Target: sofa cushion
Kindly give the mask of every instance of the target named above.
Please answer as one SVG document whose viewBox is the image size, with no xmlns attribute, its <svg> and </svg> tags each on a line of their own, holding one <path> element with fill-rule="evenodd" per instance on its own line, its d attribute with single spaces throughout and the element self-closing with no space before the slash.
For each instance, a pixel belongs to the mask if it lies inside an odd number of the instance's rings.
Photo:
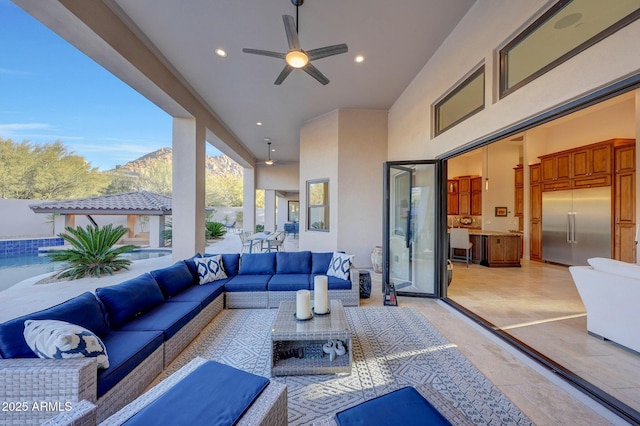
<svg viewBox="0 0 640 426">
<path fill-rule="evenodd" d="M 353 255 L 349 255 L 342 253 L 334 252 L 331 259 L 329 266 L 326 272 L 326 276 L 331 276 L 347 280 L 349 279 L 349 273 L 351 266 Z"/>
<path fill-rule="evenodd" d="M 232 253 L 230 254 L 220 254 L 222 257 L 222 262 L 226 273 L 229 278 L 238 274 L 240 262 L 240 253 Z M 205 254 L 205 257 L 216 256 L 213 254 Z"/>
<path fill-rule="evenodd" d="M 217 280 L 227 278 L 221 255 L 215 255 L 213 256 L 208 256 L 201 258 L 197 258 L 193 259 L 198 275 L 198 284 L 202 285 Z"/>
<path fill-rule="evenodd" d="M 237 275 L 229 280 L 225 285 L 225 291 L 230 292 L 244 292 L 263 291 L 267 291 L 267 285 L 272 276 L 270 275 Z"/>
<path fill-rule="evenodd" d="M 343 279 L 331 276 L 328 276 L 328 290 L 347 290 L 351 289 L 352 285 L 351 281 L 347 279 Z M 316 275 L 311 276 L 311 281 L 312 287 Z M 325 275 L 323 274 L 317 274 L 320 275 Z"/>
<path fill-rule="evenodd" d="M 108 350 L 109 355 L 110 367 L 104 370 L 98 370 L 98 376 L 97 397 L 101 397 L 128 374 L 132 371 L 143 361 L 162 345 L 164 341 L 162 332 L 158 331 L 138 331 L 134 332 L 112 331 L 101 337 Z M 158 373 L 158 374 L 163 370 L 161 364 Z"/>
<path fill-rule="evenodd" d="M 228 278 L 201 285 L 190 286 L 166 302 L 199 302 L 203 309 L 207 306 L 221 294 L 224 292 L 225 284 L 231 279 Z"/>
<path fill-rule="evenodd" d="M 96 294 L 105 306 L 107 313 L 107 319 L 111 327 L 117 329 L 121 327 L 135 317 L 147 311 L 164 302 L 164 298 L 160 289 L 157 283 L 148 272 L 135 278 L 113 286 L 96 289 Z"/>
<path fill-rule="evenodd" d="M 163 303 L 124 324 L 120 329 L 122 331 L 151 331 L 155 330 L 163 332 L 165 341 L 169 340 L 173 336 L 203 309 L 199 302 L 173 302 L 171 303 Z"/>
<path fill-rule="evenodd" d="M 333 256 L 333 252 L 325 252 L 321 253 L 311 253 L 312 261 L 312 267 L 311 274 L 317 274 L 326 275 L 331 260 Z"/>
<path fill-rule="evenodd" d="M 164 424 L 197 426 L 202 425 L 235 425 L 258 397 L 269 384 L 269 379 L 212 361 L 208 361 L 198 367 L 175 385 L 167 392 L 132 416 L 125 424 L 130 426 L 139 425 L 143 426 Z"/>
<path fill-rule="evenodd" d="M 109 361 L 105 346 L 99 337 L 85 328 L 64 321 L 52 320 L 25 320 L 24 337 L 26 342 L 37 356 L 44 359 L 59 359 L 96 357 L 98 368 L 109 368 Z"/>
<path fill-rule="evenodd" d="M 302 289 L 310 290 L 310 278 L 309 274 L 275 274 L 268 283 L 268 291 L 296 291 Z"/>
<path fill-rule="evenodd" d="M 276 274 L 309 274 L 311 271 L 311 252 L 307 251 L 302 251 L 298 252 L 276 252 Z"/>
<path fill-rule="evenodd" d="M 23 334 L 25 321 L 30 319 L 37 320 L 50 319 L 69 322 L 87 329 L 98 336 L 102 336 L 109 330 L 101 304 L 92 293 L 86 292 L 62 303 L 44 310 L 13 319 L 0 325 L 0 355 L 4 358 L 36 358 L 35 353 L 28 347 Z"/>
<path fill-rule="evenodd" d="M 640 266 L 633 264 L 613 259 L 605 258 L 591 258 L 587 260 L 590 266 L 591 266 L 596 270 L 632 278 L 640 279 Z"/>
<path fill-rule="evenodd" d="M 151 271 L 150 274 L 155 280 L 162 291 L 165 298 L 170 298 L 174 296 L 185 288 L 193 284 L 193 276 L 184 261 L 180 261 L 168 267 Z"/>
<path fill-rule="evenodd" d="M 276 253 L 246 253 L 241 256 L 240 268 L 238 275 L 271 275 L 275 274 L 276 270 L 275 262 L 276 258 Z"/>
</svg>

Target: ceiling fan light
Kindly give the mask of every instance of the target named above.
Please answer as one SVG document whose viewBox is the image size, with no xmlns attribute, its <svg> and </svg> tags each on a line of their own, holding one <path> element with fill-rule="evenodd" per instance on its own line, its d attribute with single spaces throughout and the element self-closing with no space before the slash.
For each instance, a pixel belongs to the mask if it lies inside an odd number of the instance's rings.
<svg viewBox="0 0 640 426">
<path fill-rule="evenodd" d="M 305 53 L 301 51 L 294 50 L 287 53 L 285 59 L 286 63 L 290 66 L 294 68 L 303 68 L 309 61 L 308 57 Z"/>
<path fill-rule="evenodd" d="M 268 165 L 273 165 L 274 163 L 274 161 L 270 159 L 269 159 L 265 161 L 265 164 Z"/>
</svg>

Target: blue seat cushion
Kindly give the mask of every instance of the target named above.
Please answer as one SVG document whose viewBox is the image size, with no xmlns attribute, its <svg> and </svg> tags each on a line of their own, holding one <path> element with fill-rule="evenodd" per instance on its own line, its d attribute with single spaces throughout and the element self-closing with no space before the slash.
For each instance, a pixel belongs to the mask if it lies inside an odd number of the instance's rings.
<svg viewBox="0 0 640 426">
<path fill-rule="evenodd" d="M 212 302 L 217 297 L 224 292 L 224 284 L 229 281 L 229 277 L 225 279 L 218 280 L 201 285 L 196 285 L 188 287 L 172 298 L 167 300 L 167 302 L 196 302 L 200 303 L 201 307 L 204 308 Z"/>
<path fill-rule="evenodd" d="M 268 291 L 295 291 L 303 289 L 309 290 L 310 288 L 309 274 L 275 274 L 268 283 Z"/>
<path fill-rule="evenodd" d="M 230 254 L 221 254 L 222 262 L 226 273 L 228 277 L 234 276 L 238 274 L 240 262 L 240 253 L 232 253 Z M 216 255 L 214 254 L 205 254 L 204 258 L 205 257 L 211 257 Z"/>
<path fill-rule="evenodd" d="M 156 270 L 150 272 L 160 288 L 165 298 L 171 298 L 187 287 L 194 284 L 194 277 L 184 261 L 180 261 L 168 267 Z"/>
<path fill-rule="evenodd" d="M 309 274 L 311 271 L 311 252 L 307 251 L 302 251 L 298 252 L 276 252 L 276 274 Z"/>
<path fill-rule="evenodd" d="M 328 276 L 328 290 L 348 290 L 352 288 L 352 282 L 349 280 L 339 278 L 332 276 Z M 313 283 L 316 275 L 312 275 L 311 282 L 313 288 Z M 327 275 L 325 274 L 316 274 L 319 275 Z"/>
<path fill-rule="evenodd" d="M 37 357 L 27 344 L 24 338 L 24 324 L 26 320 L 43 320 L 48 319 L 68 322 L 86 328 L 100 337 L 109 331 L 104 312 L 100 303 L 92 293 L 86 292 L 78 296 L 50 308 L 13 319 L 0 325 L 0 357 L 5 358 L 32 358 Z"/>
<path fill-rule="evenodd" d="M 156 400 L 142 409 L 123 424 L 130 426 L 137 425 L 143 426 L 164 424 L 171 425 L 207 426 L 212 425 L 235 425 L 270 382 L 266 378 L 242 371 L 229 366 L 212 361 L 208 361 L 197 368 Z"/>
<path fill-rule="evenodd" d="M 276 253 L 246 253 L 241 256 L 240 268 L 238 274 L 241 275 L 272 275 L 276 273 Z"/>
<path fill-rule="evenodd" d="M 156 307 L 140 316 L 136 317 L 120 328 L 121 331 L 163 331 L 165 341 L 169 340 L 175 334 L 201 311 L 203 306 L 198 302 L 173 302 L 171 303 L 164 303 Z"/>
<path fill-rule="evenodd" d="M 273 275 L 237 275 L 229 280 L 225 285 L 225 291 L 230 292 L 240 292 L 263 291 L 267 291 L 267 285 L 272 276 Z"/>
<path fill-rule="evenodd" d="M 135 278 L 113 286 L 96 289 L 96 294 L 105 307 L 107 312 L 107 319 L 111 328 L 118 329 L 135 317 L 140 315 L 145 312 L 164 302 L 164 297 L 160 288 L 155 280 L 148 272 Z"/>
<path fill-rule="evenodd" d="M 452 425 L 449 421 L 428 401 L 416 390 L 412 387 L 405 387 L 362 403 L 346 410 L 336 413 L 336 422 L 341 426 L 369 425 L 367 426 L 386 425 L 420 426 L 425 425 Z"/>
<path fill-rule="evenodd" d="M 313 274 L 326 275 L 331 260 L 333 256 L 333 252 L 324 252 L 322 253 L 312 253 L 312 269 L 311 273 Z"/>
<path fill-rule="evenodd" d="M 116 331 L 112 331 L 101 337 L 105 345 L 109 358 L 110 368 L 103 370 L 98 370 L 98 377 L 97 395 L 99 399 L 102 396 L 134 369 L 151 354 L 162 345 L 164 340 L 161 331 L 138 331 L 134 332 Z"/>
</svg>

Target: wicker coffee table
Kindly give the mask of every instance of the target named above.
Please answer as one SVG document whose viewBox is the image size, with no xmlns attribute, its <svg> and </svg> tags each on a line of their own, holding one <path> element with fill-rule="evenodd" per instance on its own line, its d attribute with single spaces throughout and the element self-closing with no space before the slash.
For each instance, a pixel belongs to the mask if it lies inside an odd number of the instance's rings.
<svg viewBox="0 0 640 426">
<path fill-rule="evenodd" d="M 272 349 L 271 376 L 329 374 L 351 373 L 352 361 L 352 335 L 341 300 L 330 300 L 330 313 L 326 315 L 315 315 L 312 319 L 305 321 L 300 321 L 295 318 L 296 306 L 296 301 L 281 301 L 271 332 Z M 337 356 L 331 361 L 330 356 L 322 351 L 322 345 L 330 340 L 340 340 L 347 352 L 343 355 Z"/>
</svg>

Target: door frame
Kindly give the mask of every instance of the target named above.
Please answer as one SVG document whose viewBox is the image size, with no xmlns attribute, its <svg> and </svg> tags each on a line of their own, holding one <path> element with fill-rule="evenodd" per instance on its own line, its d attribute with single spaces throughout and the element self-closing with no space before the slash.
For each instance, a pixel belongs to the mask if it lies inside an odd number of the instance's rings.
<svg viewBox="0 0 640 426">
<path fill-rule="evenodd" d="M 388 161 L 383 164 L 383 269 L 382 281 L 384 290 L 389 282 L 390 260 L 389 252 L 390 230 L 391 187 L 392 183 L 390 173 L 392 167 L 399 168 L 415 165 L 430 164 L 434 166 L 434 173 L 435 177 L 434 188 L 435 216 L 434 231 L 434 278 L 435 282 L 433 294 L 403 292 L 402 296 L 434 298 L 441 298 L 446 297 L 447 258 L 445 249 L 447 243 L 446 236 L 446 203 L 443 199 L 443 188 L 446 189 L 446 178 L 443 182 L 443 177 L 446 177 L 446 162 L 439 160 L 408 160 L 404 161 Z"/>
</svg>

